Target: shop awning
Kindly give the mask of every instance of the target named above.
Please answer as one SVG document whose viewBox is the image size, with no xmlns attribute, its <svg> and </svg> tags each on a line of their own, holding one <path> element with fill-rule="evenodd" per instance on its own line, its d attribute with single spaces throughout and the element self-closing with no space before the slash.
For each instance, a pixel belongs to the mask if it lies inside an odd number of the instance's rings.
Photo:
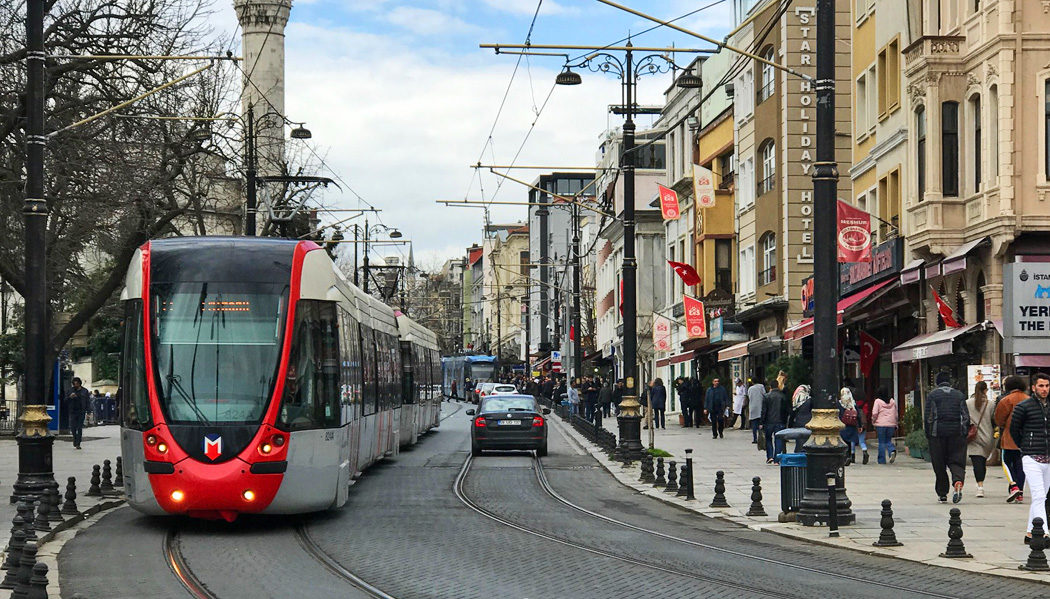
<svg viewBox="0 0 1050 599">
<path fill-rule="evenodd" d="M 986 323 L 983 322 L 919 335 L 897 346 L 892 352 L 892 362 L 897 363 L 951 354 L 954 348 L 953 343 L 955 339 L 968 333 L 986 329 Z"/>
<path fill-rule="evenodd" d="M 973 251 L 990 243 L 990 238 L 987 236 L 962 245 L 953 252 L 944 258 L 941 264 L 941 274 L 945 276 L 965 270 L 967 263 L 967 258 Z"/>
<path fill-rule="evenodd" d="M 925 263 L 923 259 L 916 259 L 907 264 L 902 270 L 900 274 L 900 281 L 902 285 L 904 285 L 916 282 L 921 278 L 921 269 Z"/>
<path fill-rule="evenodd" d="M 689 351 L 678 354 L 657 360 L 656 365 L 658 367 L 662 367 L 676 364 L 688 361 L 692 359 L 694 355 L 694 351 Z"/>
<path fill-rule="evenodd" d="M 1050 368 L 1050 355 L 1044 354 L 1019 354 L 1015 356 L 1015 366 L 1021 367 L 1044 368 Z"/>
<path fill-rule="evenodd" d="M 884 287 L 885 287 L 896 280 L 890 279 L 867 288 L 853 294 L 839 301 L 837 305 L 837 321 L 840 326 L 843 321 L 843 314 L 847 309 L 870 296 Z M 813 318 L 808 318 L 785 330 L 784 337 L 787 339 L 801 339 L 813 334 Z"/>
<path fill-rule="evenodd" d="M 718 362 L 726 361 L 742 357 L 748 355 L 748 346 L 752 341 L 746 341 L 729 347 L 719 351 L 718 354 Z"/>
<path fill-rule="evenodd" d="M 550 362 L 550 355 L 548 357 L 534 364 L 533 364 L 532 368 L 538 370 L 542 370 L 548 366 Z"/>
</svg>

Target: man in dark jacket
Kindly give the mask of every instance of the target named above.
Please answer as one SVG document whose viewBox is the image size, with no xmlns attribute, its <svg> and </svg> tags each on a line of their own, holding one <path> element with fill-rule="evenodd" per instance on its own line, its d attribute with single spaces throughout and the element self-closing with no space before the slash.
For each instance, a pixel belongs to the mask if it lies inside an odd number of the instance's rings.
<svg viewBox="0 0 1050 599">
<path fill-rule="evenodd" d="M 720 380 L 716 378 L 712 380 L 712 385 L 707 391 L 705 395 L 704 406 L 704 414 L 709 417 L 711 424 L 713 438 L 723 438 L 724 422 L 724 416 L 730 400 L 726 388 L 720 385 Z"/>
<path fill-rule="evenodd" d="M 681 409 L 683 425 L 685 427 L 692 427 L 693 408 L 691 398 L 689 394 L 689 388 L 688 379 L 681 377 L 677 377 L 673 383 L 674 388 L 678 396 Z"/>
<path fill-rule="evenodd" d="M 618 379 L 612 393 L 612 399 L 616 415 L 620 415 L 620 405 L 623 399 L 625 392 L 625 383 L 624 379 Z"/>
<path fill-rule="evenodd" d="M 772 379 L 767 382 L 770 390 L 764 395 L 762 405 L 762 423 L 766 445 L 767 464 L 772 463 L 779 463 L 778 455 L 784 452 L 783 441 L 775 437 L 775 433 L 785 428 L 786 420 L 790 410 L 789 401 L 786 396 L 779 388 L 779 380 Z"/>
<path fill-rule="evenodd" d="M 611 409 L 613 401 L 613 388 L 610 381 L 606 380 L 602 385 L 598 395 L 598 404 L 603 416 L 607 418 L 611 416 Z"/>
<path fill-rule="evenodd" d="M 72 378 L 72 389 L 67 398 L 71 433 L 73 438 L 73 443 L 74 449 L 80 450 L 83 432 L 85 414 L 91 406 L 91 395 L 82 385 L 82 380 L 78 377 Z"/>
<path fill-rule="evenodd" d="M 595 410 L 598 406 L 598 398 L 600 390 L 600 385 L 594 378 L 587 376 L 582 383 L 581 392 L 585 410 L 584 415 L 589 422 L 593 420 Z"/>
<path fill-rule="evenodd" d="M 1025 542 L 1030 539 L 1033 519 L 1037 517 L 1042 518 L 1046 523 L 1046 511 L 1045 502 L 1050 484 L 1050 407 L 1047 402 L 1050 391 L 1050 376 L 1040 372 L 1032 376 L 1032 395 L 1014 408 L 1010 421 L 1010 435 L 1017 444 L 1022 455 L 1022 467 L 1032 495 Z"/>
<path fill-rule="evenodd" d="M 924 419 L 930 449 L 931 461 L 935 474 L 935 490 L 941 503 L 946 502 L 949 488 L 948 481 L 948 471 L 950 471 L 953 490 L 953 503 L 961 502 L 966 466 L 966 438 L 970 421 L 965 394 L 951 386 L 951 374 L 946 372 L 939 372 L 935 379 L 937 387 L 927 395 Z"/>
</svg>

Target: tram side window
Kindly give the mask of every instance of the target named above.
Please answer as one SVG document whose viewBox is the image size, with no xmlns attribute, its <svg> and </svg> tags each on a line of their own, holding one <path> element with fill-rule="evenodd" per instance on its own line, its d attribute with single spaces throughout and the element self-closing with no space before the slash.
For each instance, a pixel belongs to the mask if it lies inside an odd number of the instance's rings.
<svg viewBox="0 0 1050 599">
<path fill-rule="evenodd" d="M 363 399 L 364 415 L 371 415 L 377 411 L 378 399 L 376 361 L 376 349 L 374 340 L 373 331 L 370 327 L 360 324 L 360 335 L 361 359 L 363 379 Z"/>
<path fill-rule="evenodd" d="M 127 301 L 125 307 L 123 360 L 121 370 L 121 385 L 120 390 L 121 412 L 124 416 L 124 426 L 136 430 L 145 430 L 151 427 L 151 416 L 148 393 L 146 386 L 146 369 L 144 351 L 143 312 L 143 302 L 139 299 Z"/>
<path fill-rule="evenodd" d="M 400 360 L 400 353 L 397 338 L 388 334 L 380 333 L 379 338 L 381 349 L 381 358 L 384 364 L 383 375 L 383 409 L 392 409 L 400 405 L 399 397 L 400 391 L 398 380 L 401 369 Z"/>
<path fill-rule="evenodd" d="M 401 395 L 403 404 L 411 404 L 416 403 L 415 392 L 415 365 L 412 359 L 413 348 L 411 344 L 407 342 L 400 342 L 402 361 L 401 376 Z"/>
<path fill-rule="evenodd" d="M 301 300 L 296 307 L 295 324 L 281 407 L 278 418 L 278 427 L 284 430 L 299 430 L 336 427 L 340 426 L 339 359 L 339 334 L 336 305 L 332 302 L 309 300 Z"/>
</svg>

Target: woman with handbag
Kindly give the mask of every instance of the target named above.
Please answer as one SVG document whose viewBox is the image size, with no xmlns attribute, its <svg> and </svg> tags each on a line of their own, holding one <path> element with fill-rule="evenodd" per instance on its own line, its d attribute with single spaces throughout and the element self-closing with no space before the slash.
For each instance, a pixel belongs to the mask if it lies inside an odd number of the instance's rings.
<svg viewBox="0 0 1050 599">
<path fill-rule="evenodd" d="M 841 439 L 848 445 L 846 465 L 855 462 L 855 451 L 860 442 L 860 431 L 861 417 L 854 398 L 852 391 L 849 387 L 843 387 L 840 392 L 839 407 L 839 417 L 845 426 L 840 432 Z"/>
<path fill-rule="evenodd" d="M 978 381 L 975 387 L 975 392 L 967 401 L 967 407 L 970 417 L 970 423 L 967 435 L 967 454 L 971 461 L 977 486 L 976 497 L 984 497 L 983 483 L 985 478 L 987 458 L 991 455 L 994 445 L 992 421 L 989 414 L 994 411 L 987 396 L 988 386 L 984 381 Z"/>
</svg>

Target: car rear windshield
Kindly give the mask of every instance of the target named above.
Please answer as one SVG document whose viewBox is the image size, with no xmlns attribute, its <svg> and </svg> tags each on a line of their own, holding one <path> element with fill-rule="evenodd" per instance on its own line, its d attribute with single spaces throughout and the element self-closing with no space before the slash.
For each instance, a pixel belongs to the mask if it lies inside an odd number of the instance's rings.
<svg viewBox="0 0 1050 599">
<path fill-rule="evenodd" d="M 535 400 L 525 397 L 512 397 L 496 396 L 489 399 L 486 399 L 481 409 L 482 412 L 521 411 L 535 411 Z"/>
<path fill-rule="evenodd" d="M 517 390 L 513 385 L 499 385 L 494 388 L 494 391 L 503 392 L 512 392 Z"/>
</svg>

